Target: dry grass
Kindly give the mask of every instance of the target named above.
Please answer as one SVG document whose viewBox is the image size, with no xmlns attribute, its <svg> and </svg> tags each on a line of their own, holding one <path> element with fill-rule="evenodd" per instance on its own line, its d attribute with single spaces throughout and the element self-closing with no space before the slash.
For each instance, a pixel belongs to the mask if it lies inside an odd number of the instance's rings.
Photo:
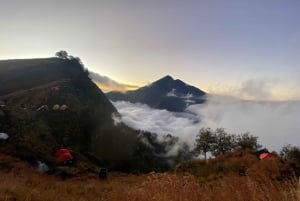
<svg viewBox="0 0 300 201">
<path fill-rule="evenodd" d="M 66 181 L 61 180 L 52 176 L 40 175 L 18 175 L 10 173 L 1 174 L 0 193 L 0 201 L 7 201 L 15 200 L 22 201 L 82 201 L 87 201 L 91 200 L 99 201 L 110 200 L 115 201 L 119 200 L 142 201 L 156 200 L 159 201 L 196 201 L 200 200 L 207 201 L 227 201 L 225 200 L 248 201 L 270 200 L 279 201 L 290 201 L 297 200 L 296 190 L 291 183 L 280 182 L 266 182 L 260 184 L 247 177 L 228 177 L 221 180 L 208 183 L 200 183 L 191 175 L 180 176 L 172 174 L 152 174 L 146 177 L 145 175 L 140 176 L 130 175 L 123 176 L 121 175 L 114 175 L 106 181 L 102 181 L 92 178 L 71 179 Z"/>
<path fill-rule="evenodd" d="M 137 200 L 141 201 L 152 200 L 166 201 L 170 200 L 179 201 L 199 201 L 197 200 L 206 201 L 260 201 L 266 200 L 283 201 L 289 201 L 298 200 L 293 182 L 274 182 L 266 181 L 263 183 L 259 183 L 250 179 L 249 177 L 244 177 L 232 176 L 208 183 L 199 183 L 194 176 L 190 175 L 181 176 L 169 174 L 153 174 L 148 177 L 146 181 L 135 190 L 129 193 L 130 200 Z"/>
<path fill-rule="evenodd" d="M 283 182 L 273 181 L 266 177 L 261 176 L 254 179 L 248 176 L 228 175 L 213 181 L 205 182 L 200 182 L 197 178 L 190 174 L 182 174 L 162 173 L 164 174 L 155 173 L 144 175 L 135 175 L 111 173 L 106 181 L 101 181 L 97 179 L 97 175 L 92 174 L 63 181 L 59 178 L 52 175 L 47 175 L 41 174 L 28 165 L 18 160 L 12 159 L 8 157 L 0 157 L 0 201 L 100 201 L 108 200 L 115 201 L 147 201 L 151 200 L 164 201 L 220 201 L 234 200 L 237 201 L 262 201 L 266 200 L 283 201 L 288 201 L 299 200 L 297 197 L 296 181 Z"/>
</svg>

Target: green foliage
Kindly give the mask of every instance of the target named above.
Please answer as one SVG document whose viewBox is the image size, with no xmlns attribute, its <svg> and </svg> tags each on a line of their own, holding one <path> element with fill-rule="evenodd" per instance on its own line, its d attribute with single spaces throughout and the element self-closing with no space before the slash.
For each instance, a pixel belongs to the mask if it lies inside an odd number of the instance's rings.
<svg viewBox="0 0 300 201">
<path fill-rule="evenodd" d="M 248 133 L 246 133 L 238 135 L 230 134 L 226 133 L 224 128 L 217 128 L 214 132 L 212 129 L 208 128 L 201 128 L 199 132 L 196 137 L 195 149 L 194 150 L 195 154 L 203 154 L 206 161 L 206 157 L 207 153 L 211 153 L 214 156 L 218 156 L 226 153 L 231 151 L 235 149 L 240 149 L 244 150 L 248 149 L 253 151 L 256 150 L 262 146 L 257 142 L 258 137 L 252 135 Z"/>
<path fill-rule="evenodd" d="M 215 132 L 214 131 L 214 136 L 215 140 L 212 146 L 212 153 L 215 157 L 216 156 L 223 154 L 236 148 L 236 137 L 235 135 L 231 135 L 226 133 L 224 128 L 217 128 Z"/>
<path fill-rule="evenodd" d="M 294 160 L 296 162 L 300 164 L 300 148 L 296 146 L 293 146 L 289 144 L 284 146 L 283 146 L 280 152 L 280 155 L 284 157 L 286 159 Z"/>
<path fill-rule="evenodd" d="M 245 149 L 256 150 L 262 147 L 258 142 L 258 137 L 256 136 L 254 136 L 249 133 L 243 133 L 245 134 L 241 134 L 237 136 L 236 141 L 237 139 L 237 144 L 238 148 Z"/>
<path fill-rule="evenodd" d="M 211 151 L 216 140 L 213 131 L 209 128 L 201 128 L 199 132 L 196 137 L 195 142 L 196 140 L 196 145 L 195 150 L 194 150 L 196 154 L 203 154 L 206 161 L 207 153 Z"/>
</svg>

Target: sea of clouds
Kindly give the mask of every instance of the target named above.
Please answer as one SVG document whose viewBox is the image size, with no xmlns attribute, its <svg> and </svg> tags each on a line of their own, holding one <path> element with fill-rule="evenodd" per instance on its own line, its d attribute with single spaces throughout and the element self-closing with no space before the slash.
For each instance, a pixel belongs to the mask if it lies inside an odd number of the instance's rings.
<svg viewBox="0 0 300 201">
<path fill-rule="evenodd" d="M 284 145 L 289 144 L 300 146 L 300 101 L 283 101 L 279 102 L 271 101 L 245 101 L 229 97 L 221 96 L 217 96 L 209 95 L 205 104 L 193 105 L 189 106 L 185 112 L 179 113 L 171 112 L 164 110 L 153 109 L 146 105 L 139 103 L 135 104 L 123 101 L 112 102 L 121 115 L 121 121 L 127 125 L 135 129 L 148 131 L 163 135 L 170 134 L 177 136 L 192 146 L 194 145 L 195 137 L 201 127 L 209 127 L 214 129 L 223 127 L 229 134 L 239 134 L 247 132 L 259 137 L 259 143 L 270 150 L 279 151 Z"/>
</svg>

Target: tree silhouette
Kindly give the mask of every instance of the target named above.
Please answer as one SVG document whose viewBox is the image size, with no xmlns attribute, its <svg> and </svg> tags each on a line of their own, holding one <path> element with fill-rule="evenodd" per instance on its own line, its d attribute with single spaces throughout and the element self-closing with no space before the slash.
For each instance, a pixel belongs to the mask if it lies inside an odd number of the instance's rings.
<svg viewBox="0 0 300 201">
<path fill-rule="evenodd" d="M 212 146 L 212 153 L 215 157 L 216 156 L 223 154 L 236 148 L 236 137 L 235 135 L 231 135 L 226 133 L 224 128 L 217 128 L 214 134 L 215 141 Z"/>
<path fill-rule="evenodd" d="M 299 163 L 300 161 L 300 151 L 299 147 L 295 146 L 293 146 L 290 144 L 283 146 L 282 149 L 280 151 L 280 155 L 286 159 L 290 159 L 295 161 Z"/>
<path fill-rule="evenodd" d="M 242 148 L 240 149 L 245 149 L 256 150 L 262 147 L 258 142 L 257 139 L 259 138 L 256 136 L 254 136 L 247 132 L 248 133 L 245 133 L 238 135 L 236 141 L 237 139 L 237 147 Z"/>
<path fill-rule="evenodd" d="M 199 131 L 199 132 L 196 137 L 196 142 L 194 152 L 197 154 L 203 154 L 206 161 L 207 156 L 207 152 L 208 152 L 212 151 L 213 145 L 215 142 L 215 138 L 213 132 L 210 128 L 201 128 Z"/>
<path fill-rule="evenodd" d="M 68 55 L 67 51 L 61 50 L 57 52 L 56 52 L 55 56 L 61 59 L 68 59 Z"/>
</svg>

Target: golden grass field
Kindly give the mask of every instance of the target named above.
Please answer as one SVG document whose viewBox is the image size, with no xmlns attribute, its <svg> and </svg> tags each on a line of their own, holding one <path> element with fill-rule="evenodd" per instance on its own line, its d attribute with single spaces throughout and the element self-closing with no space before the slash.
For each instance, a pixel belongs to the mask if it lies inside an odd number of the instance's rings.
<svg viewBox="0 0 300 201">
<path fill-rule="evenodd" d="M 38 172 L 32 167 L 18 159 L 14 159 L 8 156 L 2 156 L 0 159 L 0 201 L 106 201 L 147 201 L 151 200 L 164 201 L 237 201 L 262 201 L 266 200 L 283 201 L 287 201 L 300 200 L 297 196 L 297 180 L 288 182 L 280 181 L 270 181 L 269 179 L 261 177 L 259 179 L 246 176 L 228 175 L 212 181 L 201 182 L 195 177 L 190 174 L 175 174 L 174 172 L 162 173 L 154 173 L 137 175 L 131 174 L 109 173 L 107 180 L 99 180 L 96 174 L 87 174 L 79 177 L 63 180 L 56 176 L 43 174 Z M 4 164 L 13 165 L 9 170 Z M 8 163 L 4 162 L 11 161 Z"/>
</svg>

